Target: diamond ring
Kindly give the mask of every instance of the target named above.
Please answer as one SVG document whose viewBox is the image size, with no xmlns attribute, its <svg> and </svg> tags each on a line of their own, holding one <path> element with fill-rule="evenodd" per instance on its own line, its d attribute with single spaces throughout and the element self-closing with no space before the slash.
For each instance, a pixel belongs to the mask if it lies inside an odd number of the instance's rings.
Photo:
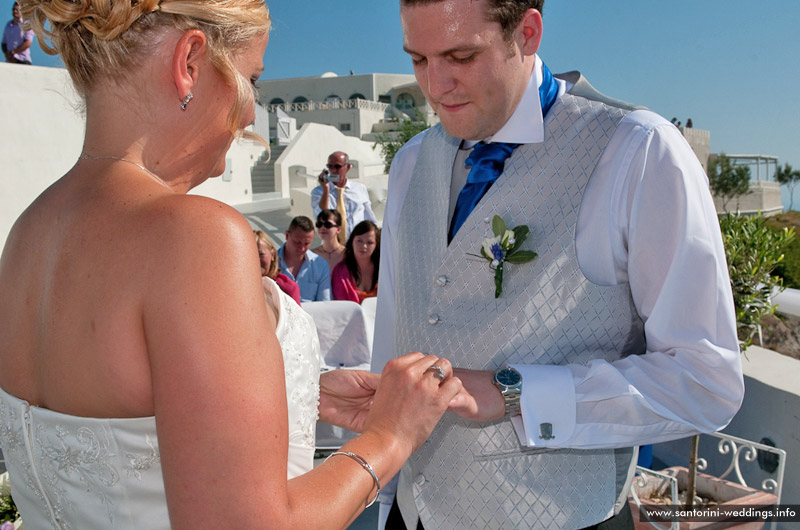
<svg viewBox="0 0 800 530">
<path fill-rule="evenodd" d="M 434 376 L 435 377 L 443 381 L 446 377 L 444 371 L 444 370 L 441 366 L 435 365 L 436 366 L 432 366 L 425 370 L 425 373 L 431 372 Z"/>
</svg>

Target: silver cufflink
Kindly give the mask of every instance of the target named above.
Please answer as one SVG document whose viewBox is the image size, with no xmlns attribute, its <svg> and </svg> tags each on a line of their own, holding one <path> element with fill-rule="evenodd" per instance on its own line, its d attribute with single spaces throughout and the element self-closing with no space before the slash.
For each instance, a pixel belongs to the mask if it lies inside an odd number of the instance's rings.
<svg viewBox="0 0 800 530">
<path fill-rule="evenodd" d="M 556 438 L 552 433 L 552 423 L 541 423 L 539 426 L 540 434 L 539 438 L 545 440 L 550 440 Z"/>
</svg>

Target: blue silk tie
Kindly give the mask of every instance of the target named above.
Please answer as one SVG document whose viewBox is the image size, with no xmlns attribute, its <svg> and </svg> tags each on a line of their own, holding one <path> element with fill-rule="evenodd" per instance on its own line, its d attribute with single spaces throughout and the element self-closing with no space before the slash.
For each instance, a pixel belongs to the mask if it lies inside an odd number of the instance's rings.
<svg viewBox="0 0 800 530">
<path fill-rule="evenodd" d="M 459 194 L 450 228 L 448 241 L 451 241 L 459 229 L 481 199 L 503 171 L 506 159 L 510 156 L 515 148 L 521 144 L 501 143 L 488 143 L 480 142 L 474 146 L 473 150 L 466 160 L 466 165 L 471 167 L 466 183 Z"/>
<path fill-rule="evenodd" d="M 466 165 L 471 166 L 466 183 L 459 194 L 448 234 L 448 243 L 450 242 L 478 203 L 502 173 L 506 160 L 520 144 L 496 142 L 488 144 L 481 142 L 474 146 L 473 150 L 466 160 Z M 539 89 L 539 93 L 544 117 L 555 102 L 558 92 L 558 85 L 547 66 L 542 64 L 543 79 Z"/>
</svg>

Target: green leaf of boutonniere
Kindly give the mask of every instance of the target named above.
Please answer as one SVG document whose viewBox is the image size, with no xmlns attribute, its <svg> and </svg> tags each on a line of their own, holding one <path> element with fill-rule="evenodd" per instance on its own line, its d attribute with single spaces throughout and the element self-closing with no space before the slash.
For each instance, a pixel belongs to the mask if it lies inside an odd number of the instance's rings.
<svg viewBox="0 0 800 530">
<path fill-rule="evenodd" d="M 503 219 L 499 216 L 495 215 L 492 220 L 492 226 L 493 232 L 496 237 L 501 237 L 507 231 L 506 225 Z"/>
<path fill-rule="evenodd" d="M 513 228 L 515 242 L 510 251 L 511 253 L 516 252 L 527 239 L 530 233 L 530 229 L 525 225 L 521 225 Z"/>
<path fill-rule="evenodd" d="M 527 263 L 535 259 L 539 255 L 532 251 L 522 250 L 508 255 L 505 259 L 506 262 L 516 264 L 522 264 Z"/>
</svg>

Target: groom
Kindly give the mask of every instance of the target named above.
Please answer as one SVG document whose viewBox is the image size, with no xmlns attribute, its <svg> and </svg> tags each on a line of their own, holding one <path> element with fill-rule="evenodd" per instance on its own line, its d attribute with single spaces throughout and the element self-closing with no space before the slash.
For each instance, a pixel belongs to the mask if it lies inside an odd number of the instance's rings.
<svg viewBox="0 0 800 530">
<path fill-rule="evenodd" d="M 467 528 L 627 528 L 632 524 L 629 512 L 621 513 L 635 465 L 636 446 L 717 430 L 728 424 L 742 400 L 743 386 L 731 291 L 717 218 L 702 168 L 677 129 L 658 115 L 600 95 L 577 71 L 555 78 L 536 54 L 542 37 L 541 0 L 400 0 L 405 51 L 412 57 L 417 81 L 442 123 L 409 141 L 393 159 L 383 228 L 374 368 L 378 369 L 397 352 L 420 350 L 450 358 L 470 395 L 460 395 L 443 421 L 402 471 L 388 528 L 462 529 Z M 510 228 L 526 225 L 531 233 L 521 248 L 539 254 L 529 263 L 505 262 L 501 296 L 495 298 L 495 271 L 480 251 L 497 215 Z"/>
</svg>

